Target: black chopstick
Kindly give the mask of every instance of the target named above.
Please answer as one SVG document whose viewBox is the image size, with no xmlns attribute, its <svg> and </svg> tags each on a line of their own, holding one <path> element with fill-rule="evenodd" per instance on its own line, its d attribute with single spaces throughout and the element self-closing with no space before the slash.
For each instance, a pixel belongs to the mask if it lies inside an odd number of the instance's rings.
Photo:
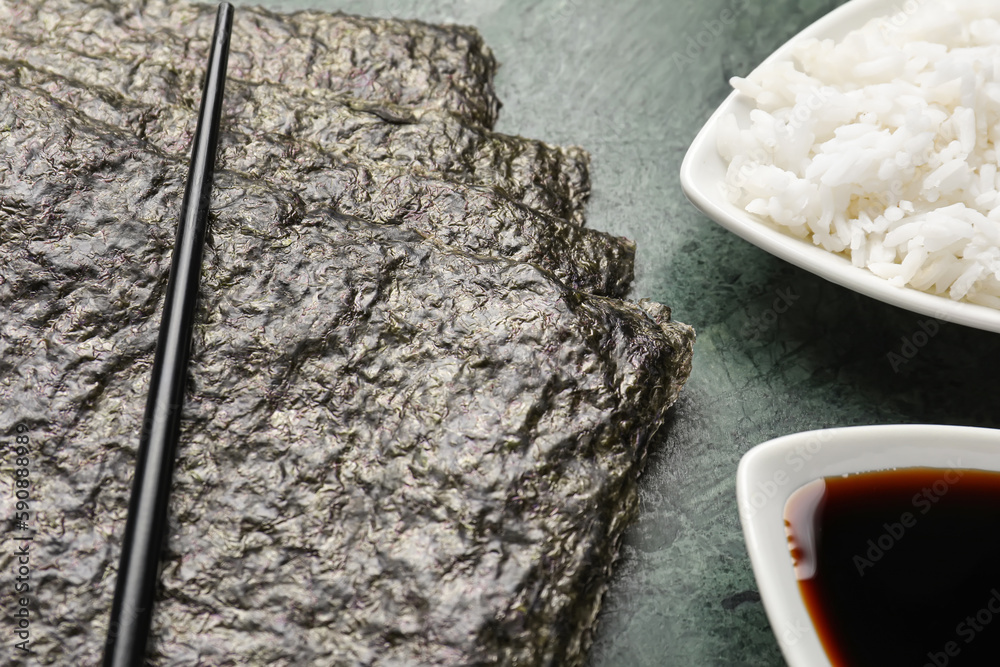
<svg viewBox="0 0 1000 667">
<path fill-rule="evenodd" d="M 135 472 L 103 661 L 104 667 L 140 667 L 145 664 L 146 641 L 151 626 L 152 610 L 158 579 L 158 566 L 167 526 L 167 509 L 182 407 L 213 177 L 234 7 L 225 1 L 218 8 L 210 58 L 193 145 L 189 174 L 172 260 L 137 457 Z"/>
</svg>

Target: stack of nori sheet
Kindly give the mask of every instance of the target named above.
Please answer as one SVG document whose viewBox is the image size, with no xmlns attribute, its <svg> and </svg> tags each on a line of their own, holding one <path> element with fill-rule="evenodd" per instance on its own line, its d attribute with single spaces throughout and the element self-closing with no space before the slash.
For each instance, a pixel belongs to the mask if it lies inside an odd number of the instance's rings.
<svg viewBox="0 0 1000 667">
<path fill-rule="evenodd" d="M 649 442 L 689 374 L 693 332 L 657 303 L 623 301 L 632 277 L 633 244 L 582 226 L 589 188 L 586 152 L 495 133 L 494 58 L 474 29 L 312 12 L 284 15 L 238 7 L 197 330 L 150 661 L 153 665 L 579 665 L 585 652 L 622 531 L 636 511 L 636 482 Z M 148 379 L 215 7 L 113 0 L 0 0 L 0 433 L 5 451 L 0 514 L 11 516 L 15 424 L 30 428 L 33 517 L 31 647 L 39 664 L 93 664 L 105 637 Z M 12 591 L 13 550 L 0 552 L 4 601 Z"/>
</svg>

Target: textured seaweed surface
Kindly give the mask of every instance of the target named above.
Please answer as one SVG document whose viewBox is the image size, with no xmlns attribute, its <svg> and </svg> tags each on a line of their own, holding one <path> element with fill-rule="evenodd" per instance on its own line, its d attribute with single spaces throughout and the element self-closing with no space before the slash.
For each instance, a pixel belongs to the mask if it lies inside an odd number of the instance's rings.
<svg viewBox="0 0 1000 667">
<path fill-rule="evenodd" d="M 496 60 L 475 29 L 455 26 L 436 26 L 416 21 L 388 20 L 309 11 L 280 16 L 263 9 L 241 7 L 234 17 L 234 38 L 228 68 L 234 78 L 279 83 L 295 90 L 329 90 L 363 100 L 382 101 L 408 106 L 447 110 L 484 127 L 493 127 L 500 106 L 493 89 Z M 80 53 L 81 57 L 117 54 L 136 65 L 129 70 L 106 72 L 107 80 L 127 91 L 146 87 L 143 72 L 147 69 L 164 69 L 175 79 L 176 93 L 196 97 L 203 69 L 196 55 L 207 53 L 213 25 L 215 6 L 152 0 L 34 0 L 29 3 L 7 0 L 0 7 L 0 25 L 43 41 L 52 40 Z"/>
<path fill-rule="evenodd" d="M 606 267 L 573 260 L 585 242 L 578 222 L 539 213 L 522 201 L 504 204 L 562 224 L 565 245 L 549 246 L 544 259 L 495 249 L 522 244 L 497 212 L 477 217 L 499 242 L 491 248 L 436 227 L 357 217 L 310 172 L 334 173 L 350 159 L 309 139 L 252 129 L 249 116 L 228 137 L 223 170 L 217 174 L 194 354 L 150 659 L 152 665 L 573 665 L 582 662 L 623 528 L 636 512 L 635 486 L 647 445 L 689 374 L 693 332 L 657 303 L 631 303 L 574 287 L 600 284 Z M 163 291 L 185 176 L 184 133 L 159 114 L 188 122 L 184 104 L 123 97 L 123 91 L 70 82 L 52 59 L 50 72 L 7 61 L 0 68 L 0 429 L 7 447 L 19 422 L 30 429 L 32 445 L 34 648 L 40 664 L 93 664 L 103 644 Z M 492 97 L 492 61 L 473 30 L 323 16 L 329 31 L 366 28 L 368 37 L 337 37 L 375 54 L 393 48 L 399 35 L 431 45 L 387 76 L 388 102 L 457 112 Z M 83 18 L 79 2 L 44 2 L 60 21 L 28 17 L 47 26 L 35 38 L 104 48 L 103 34 L 114 34 L 102 12 L 128 17 L 131 49 L 160 37 L 135 32 L 156 24 L 122 5 L 98 4 Z M 442 178 L 466 202 L 482 191 L 503 199 L 496 187 L 450 179 L 432 165 L 408 171 L 389 161 L 403 178 Z M 393 76 L 489 61 L 457 84 Z M 379 203 L 384 194 L 360 179 L 339 190 Z M 0 513 L 9 517 L 12 488 L 3 489 Z M 347 113 L 331 120 L 330 137 L 353 117 Z M 12 572 L 13 554 L 0 552 L 0 572 Z M 297 41 L 282 52 L 295 70 Z M 205 12 L 181 7 L 177 18 Z M 294 89 L 318 84 L 307 76 Z"/>
<path fill-rule="evenodd" d="M 337 206 L 340 211 L 376 222 L 399 224 L 479 253 L 499 255 L 540 264 L 575 288 L 611 296 L 625 296 L 633 276 L 634 246 L 629 242 L 531 208 L 507 196 L 507 191 L 485 186 L 472 188 L 440 177 L 436 170 L 424 171 L 376 161 L 359 154 L 348 157 L 330 155 L 313 142 L 299 140 L 298 134 L 263 130 L 259 127 L 281 122 L 268 113 L 259 113 L 261 105 L 246 101 L 248 91 L 259 91 L 259 87 L 236 82 L 226 91 L 232 113 L 225 116 L 227 130 L 222 139 L 218 165 L 268 179 L 298 192 L 307 202 Z M 8 80 L 45 89 L 58 99 L 74 104 L 92 117 L 122 127 L 168 150 L 179 151 L 190 144 L 196 112 L 163 105 L 152 108 L 122 99 L 112 92 L 91 88 L 26 65 L 0 60 L 0 72 Z M 423 133 L 423 137 L 400 137 L 385 132 L 360 144 L 389 146 L 392 150 L 414 154 L 435 142 L 454 154 L 463 152 L 451 142 L 449 133 Z M 326 134 L 351 132 L 357 124 L 353 119 L 325 117 Z M 528 167 L 538 180 L 544 180 L 547 164 L 540 170 Z M 272 94 L 269 109 L 280 108 L 280 100 Z"/>
<path fill-rule="evenodd" d="M 582 149 L 551 146 L 542 142 L 493 133 L 444 110 L 404 108 L 387 102 L 364 102 L 325 90 L 300 91 L 272 83 L 235 80 L 227 88 L 225 115 L 227 126 L 252 127 L 251 133 L 280 133 L 317 144 L 333 156 L 359 158 L 377 163 L 398 166 L 421 173 L 434 173 L 462 183 L 494 186 L 516 200 L 544 212 L 582 222 L 582 207 L 589 193 L 588 156 Z M 44 82 L 51 92 L 78 97 L 76 104 L 90 104 L 89 98 L 101 98 L 117 107 L 122 100 L 108 100 L 109 96 L 138 101 L 141 114 L 127 108 L 140 124 L 132 129 L 139 135 L 165 141 L 183 152 L 190 143 L 198 101 L 192 90 L 178 89 L 175 73 L 163 66 L 154 65 L 145 59 L 124 61 L 114 57 L 79 53 L 59 43 L 41 42 L 16 30 L 12 35 L 0 34 L 0 53 L 41 68 L 62 72 L 72 80 Z M 136 84 L 124 85 L 121 81 L 136 78 Z"/>
</svg>

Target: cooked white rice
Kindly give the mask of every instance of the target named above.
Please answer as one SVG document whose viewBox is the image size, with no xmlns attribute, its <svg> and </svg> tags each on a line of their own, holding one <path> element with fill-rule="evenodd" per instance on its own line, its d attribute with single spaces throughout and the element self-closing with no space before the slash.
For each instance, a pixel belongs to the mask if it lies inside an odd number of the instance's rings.
<svg viewBox="0 0 1000 667">
<path fill-rule="evenodd" d="M 718 150 L 728 163 L 727 190 L 732 202 L 775 223 L 782 230 L 852 259 L 852 263 L 896 284 L 1000 309 L 1000 186 L 997 145 L 1000 140 L 1000 0 L 908 0 L 897 15 L 874 21 L 839 42 L 810 40 L 796 48 L 793 61 L 759 68 L 749 78 L 734 78 L 731 85 L 757 102 L 747 129 L 740 128 L 734 115 L 722 120 Z"/>
</svg>

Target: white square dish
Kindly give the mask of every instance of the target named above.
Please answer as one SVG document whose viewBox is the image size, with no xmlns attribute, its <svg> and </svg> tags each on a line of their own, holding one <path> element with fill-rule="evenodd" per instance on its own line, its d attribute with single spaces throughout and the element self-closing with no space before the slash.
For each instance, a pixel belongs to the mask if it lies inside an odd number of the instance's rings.
<svg viewBox="0 0 1000 667">
<path fill-rule="evenodd" d="M 682 189 L 691 202 L 715 221 L 741 237 L 776 256 L 832 282 L 892 305 L 940 319 L 994 332 L 1000 332 L 1000 310 L 926 293 L 912 288 L 895 286 L 865 269 L 853 266 L 849 259 L 822 249 L 811 242 L 788 235 L 730 202 L 721 188 L 726 180 L 727 165 L 716 149 L 720 119 L 734 113 L 741 128 L 748 126 L 752 102 L 744 95 L 733 91 L 708 120 L 691 145 L 683 161 L 680 174 Z M 903 5 L 896 0 L 852 0 L 811 25 L 774 52 L 764 63 L 788 59 L 796 44 L 808 38 L 839 39 L 872 19 L 898 13 Z"/>
<path fill-rule="evenodd" d="M 800 433 L 771 440 L 755 447 L 742 457 L 737 474 L 737 499 L 745 540 L 764 607 L 783 654 L 790 667 L 830 667 L 831 663 L 821 643 L 799 589 L 784 522 L 786 503 L 796 490 L 818 479 L 849 474 L 906 468 L 970 469 L 1000 472 L 1000 430 L 966 427 L 927 425 L 884 425 L 841 428 Z"/>
</svg>

